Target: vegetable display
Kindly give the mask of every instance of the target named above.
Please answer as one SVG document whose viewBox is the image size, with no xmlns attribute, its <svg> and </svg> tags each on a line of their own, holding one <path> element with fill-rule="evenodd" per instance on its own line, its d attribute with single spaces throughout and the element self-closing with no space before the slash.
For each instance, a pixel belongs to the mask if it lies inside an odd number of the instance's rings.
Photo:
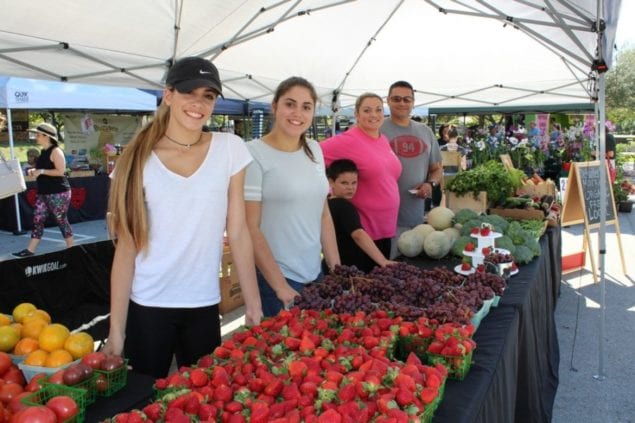
<svg viewBox="0 0 635 423">
<path fill-rule="evenodd" d="M 498 204 L 513 194 L 516 188 L 522 186 L 522 181 L 524 176 L 523 172 L 517 169 L 508 169 L 504 167 L 502 163 L 492 160 L 472 169 L 460 172 L 448 183 L 446 189 L 458 195 L 464 195 L 471 193 L 476 197 L 482 191 L 486 191 L 488 200 L 493 204 Z"/>
</svg>

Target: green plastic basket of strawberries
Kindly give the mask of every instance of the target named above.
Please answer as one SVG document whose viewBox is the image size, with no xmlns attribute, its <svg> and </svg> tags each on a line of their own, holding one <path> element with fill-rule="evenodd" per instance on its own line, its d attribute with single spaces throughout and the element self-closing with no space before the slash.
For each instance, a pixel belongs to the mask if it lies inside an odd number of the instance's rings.
<svg viewBox="0 0 635 423">
<path fill-rule="evenodd" d="M 432 365 L 441 364 L 447 368 L 449 377 L 454 379 L 463 380 L 469 371 L 472 363 L 472 354 L 477 344 L 471 339 L 474 332 L 474 324 L 462 325 L 454 323 L 447 323 L 440 326 L 435 330 L 434 339 L 428 347 L 426 354 L 427 362 Z"/>
</svg>

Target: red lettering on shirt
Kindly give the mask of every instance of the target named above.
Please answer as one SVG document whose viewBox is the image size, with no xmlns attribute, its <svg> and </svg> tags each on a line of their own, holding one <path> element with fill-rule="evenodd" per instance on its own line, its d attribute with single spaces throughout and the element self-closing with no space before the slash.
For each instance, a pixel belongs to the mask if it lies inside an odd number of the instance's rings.
<svg viewBox="0 0 635 423">
<path fill-rule="evenodd" d="M 412 135 L 403 135 L 395 138 L 390 141 L 391 147 L 397 156 L 406 158 L 410 158 L 418 156 L 427 151 L 427 144 L 422 140 Z"/>
</svg>

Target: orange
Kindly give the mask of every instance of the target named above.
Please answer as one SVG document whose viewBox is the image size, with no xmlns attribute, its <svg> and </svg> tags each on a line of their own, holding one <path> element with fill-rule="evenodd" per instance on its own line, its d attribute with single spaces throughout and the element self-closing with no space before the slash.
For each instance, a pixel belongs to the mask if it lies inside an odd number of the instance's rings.
<svg viewBox="0 0 635 423">
<path fill-rule="evenodd" d="M 94 351 L 94 341 L 91 335 L 85 332 L 79 332 L 70 335 L 66 340 L 64 345 L 64 349 L 70 352 L 74 360 L 81 358 L 90 353 Z"/>
<path fill-rule="evenodd" d="M 12 313 L 14 321 L 20 323 L 21 323 L 23 319 L 29 312 L 37 309 L 37 307 L 30 303 L 25 303 L 27 302 L 19 304 L 15 307 Z"/>
<path fill-rule="evenodd" d="M 41 349 L 38 349 L 30 353 L 29 353 L 23 362 L 25 365 L 36 366 L 44 366 L 44 365 L 49 354 L 48 352 Z"/>
<path fill-rule="evenodd" d="M 39 348 L 39 343 L 36 339 L 30 338 L 23 338 L 15 345 L 13 353 L 16 355 L 23 355 L 31 353 Z"/>
<path fill-rule="evenodd" d="M 0 351 L 7 352 L 12 351 L 15 345 L 16 345 L 20 338 L 18 331 L 12 326 L 8 325 L 9 326 L 0 326 Z"/>
<path fill-rule="evenodd" d="M 0 313 L 0 326 L 6 326 L 11 324 L 12 322 L 12 320 L 6 315 L 2 313 Z"/>
<path fill-rule="evenodd" d="M 60 349 L 63 349 L 65 341 L 70 335 L 70 331 L 64 325 L 57 323 L 46 326 L 40 333 L 38 339 L 41 349 L 50 352 Z"/>
<path fill-rule="evenodd" d="M 40 334 L 44 328 L 49 324 L 40 318 L 32 318 L 27 320 L 22 323 L 21 338 L 32 338 L 36 340 L 38 339 Z"/>
<path fill-rule="evenodd" d="M 45 311 L 40 309 L 36 309 L 28 312 L 25 317 L 24 317 L 22 322 L 23 324 L 30 320 L 34 318 L 39 318 L 43 320 L 48 324 L 52 323 L 51 322 L 51 318 L 48 312 Z"/>
<path fill-rule="evenodd" d="M 46 359 L 44 366 L 52 368 L 59 367 L 72 362 L 73 358 L 69 352 L 63 349 L 58 349 L 51 352 Z"/>
</svg>

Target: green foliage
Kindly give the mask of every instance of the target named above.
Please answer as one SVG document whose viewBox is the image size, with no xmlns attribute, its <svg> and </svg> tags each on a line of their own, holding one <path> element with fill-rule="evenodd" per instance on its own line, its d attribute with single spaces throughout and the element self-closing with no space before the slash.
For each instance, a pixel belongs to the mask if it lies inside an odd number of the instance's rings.
<svg viewBox="0 0 635 423">
<path fill-rule="evenodd" d="M 515 189 L 520 186 L 519 170 L 508 171 L 501 162 L 495 160 L 491 160 L 483 164 L 462 172 L 458 173 L 447 186 L 447 190 L 455 193 L 458 195 L 464 195 L 471 192 L 474 196 L 478 196 L 480 191 L 487 191 L 487 200 L 493 204 L 497 204 L 512 194 Z"/>
<path fill-rule="evenodd" d="M 470 209 L 461 209 L 456 213 L 454 217 L 455 223 L 465 224 L 467 222 L 478 217 L 478 214 L 474 211 Z"/>
<path fill-rule="evenodd" d="M 521 265 L 529 263 L 533 258 L 533 254 L 531 250 L 527 247 L 523 245 L 517 245 L 514 254 L 514 258 L 517 264 Z"/>
<path fill-rule="evenodd" d="M 506 235 L 502 235 L 504 236 L 495 239 L 495 247 L 505 249 L 511 252 L 509 253 L 513 255 L 516 249 L 516 247 L 510 237 Z"/>
<path fill-rule="evenodd" d="M 466 245 L 470 242 L 476 242 L 473 238 L 468 235 L 463 235 L 456 240 L 451 250 L 452 254 L 458 257 L 462 257 Z"/>
</svg>

